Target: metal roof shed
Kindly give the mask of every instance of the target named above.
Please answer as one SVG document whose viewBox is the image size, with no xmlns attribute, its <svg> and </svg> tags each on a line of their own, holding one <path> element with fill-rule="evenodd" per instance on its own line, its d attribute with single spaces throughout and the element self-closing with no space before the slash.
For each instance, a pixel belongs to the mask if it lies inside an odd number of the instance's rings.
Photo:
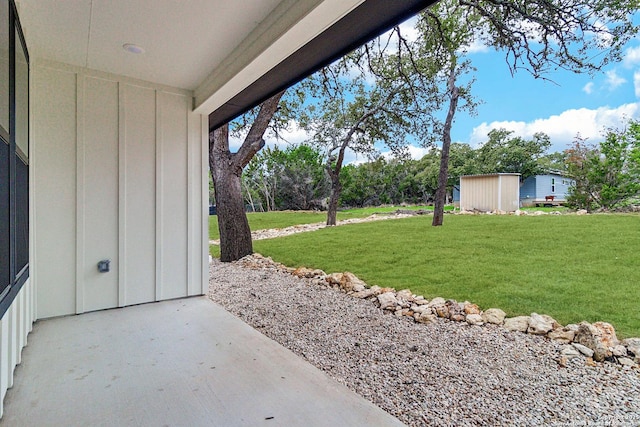
<svg viewBox="0 0 640 427">
<path fill-rule="evenodd" d="M 496 174 L 476 175 L 462 176 L 460 179 L 460 210 L 496 211 L 515 212 L 519 207 L 520 174 L 510 173 L 498 173 Z"/>
</svg>

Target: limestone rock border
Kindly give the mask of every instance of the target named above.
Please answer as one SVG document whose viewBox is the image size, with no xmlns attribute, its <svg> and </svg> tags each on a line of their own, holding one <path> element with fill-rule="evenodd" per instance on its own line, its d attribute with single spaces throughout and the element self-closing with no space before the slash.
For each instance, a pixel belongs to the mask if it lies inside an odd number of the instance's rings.
<svg viewBox="0 0 640 427">
<path fill-rule="evenodd" d="M 251 268 L 268 268 L 294 275 L 318 286 L 335 288 L 355 298 L 369 300 L 384 312 L 392 314 L 400 318 L 407 317 L 418 323 L 426 324 L 435 322 L 441 319 L 459 322 L 465 322 L 470 325 L 479 326 L 490 324 L 501 326 L 509 331 L 544 336 L 549 339 L 565 345 L 560 349 L 557 361 L 561 367 L 566 367 L 569 360 L 578 357 L 583 357 L 587 365 L 596 367 L 596 362 L 609 362 L 619 364 L 625 369 L 640 369 L 640 338 L 631 338 L 619 341 L 612 325 L 605 322 L 571 324 L 564 326 L 548 315 L 533 313 L 528 316 L 519 316 L 507 318 L 505 312 L 497 307 L 483 310 L 476 304 L 438 297 L 428 300 L 422 296 L 413 294 L 409 289 L 399 290 L 370 286 L 350 272 L 327 274 L 322 270 L 303 267 L 291 268 L 257 253 L 247 256 L 238 261 L 241 265 Z"/>
</svg>

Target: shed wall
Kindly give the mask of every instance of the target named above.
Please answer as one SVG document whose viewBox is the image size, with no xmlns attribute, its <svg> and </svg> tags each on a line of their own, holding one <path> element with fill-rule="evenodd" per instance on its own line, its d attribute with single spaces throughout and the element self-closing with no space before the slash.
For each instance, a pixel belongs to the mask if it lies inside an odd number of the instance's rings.
<svg viewBox="0 0 640 427">
<path fill-rule="evenodd" d="M 491 175 L 463 176 L 460 180 L 460 210 L 471 210 L 490 211 L 501 210 L 509 212 L 519 209 L 519 175 L 508 175 Z"/>
<path fill-rule="evenodd" d="M 474 177 L 461 177 L 460 184 L 460 210 L 476 210 L 489 211 L 497 209 L 498 203 L 497 179 L 493 176 L 478 176 Z"/>
<path fill-rule="evenodd" d="M 37 279 L 38 318 L 85 312 L 205 293 L 208 273 L 207 156 L 207 118 L 191 112 L 192 93 L 95 71 L 38 60 L 33 68 L 32 136 L 34 167 L 35 272 Z M 111 259 L 111 272 L 98 273 L 97 262 L 104 259 Z"/>
<path fill-rule="evenodd" d="M 519 201 L 520 179 L 519 175 L 499 175 L 498 179 L 500 191 L 498 203 L 498 209 L 507 212 L 514 212 L 519 209 Z"/>
</svg>

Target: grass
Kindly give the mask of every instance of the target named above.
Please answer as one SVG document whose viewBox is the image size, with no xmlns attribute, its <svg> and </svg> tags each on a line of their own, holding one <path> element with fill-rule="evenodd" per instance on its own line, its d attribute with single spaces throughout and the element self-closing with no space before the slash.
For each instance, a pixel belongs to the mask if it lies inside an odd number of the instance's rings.
<svg viewBox="0 0 640 427">
<path fill-rule="evenodd" d="M 294 211 L 283 211 L 279 212 L 248 213 L 247 216 L 251 230 L 258 230 L 278 228 L 283 228 L 294 225 L 326 222 L 327 216 L 326 212 Z M 338 220 L 366 217 L 374 213 L 384 213 L 393 212 L 399 209 L 410 209 L 414 210 L 423 209 L 432 209 L 432 207 L 419 206 L 407 207 L 387 206 L 345 210 L 339 211 L 337 216 Z M 217 218 L 216 214 L 209 216 L 209 236 L 210 240 L 218 239 L 219 235 Z"/>
<path fill-rule="evenodd" d="M 429 298 L 437 296 L 475 302 L 484 308 L 500 307 L 510 316 L 529 314 L 533 312 L 548 314 L 564 324 L 586 320 L 591 322 L 602 320 L 612 323 L 621 337 L 640 336 L 640 255 L 640 215 L 611 214 L 580 216 L 570 215 L 530 217 L 498 216 L 446 216 L 444 227 L 430 227 L 431 217 L 417 217 L 331 228 L 274 239 L 254 242 L 254 249 L 287 265 L 320 268 L 328 272 L 351 271 L 371 285 L 389 286 L 397 289 L 410 288 L 413 292 Z"/>
</svg>

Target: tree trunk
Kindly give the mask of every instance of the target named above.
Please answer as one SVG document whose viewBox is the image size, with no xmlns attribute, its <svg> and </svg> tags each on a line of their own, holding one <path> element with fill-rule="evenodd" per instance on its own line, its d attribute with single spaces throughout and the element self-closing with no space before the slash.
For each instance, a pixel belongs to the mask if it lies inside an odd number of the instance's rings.
<svg viewBox="0 0 640 427">
<path fill-rule="evenodd" d="M 338 203 L 342 187 L 339 178 L 339 173 L 332 169 L 329 169 L 329 174 L 331 182 L 331 190 L 329 202 L 328 206 L 327 223 L 325 223 L 329 226 L 335 226 L 337 221 L 337 213 Z"/>
<path fill-rule="evenodd" d="M 327 226 L 335 226 L 337 222 L 337 211 L 340 194 L 341 194 L 342 186 L 340 182 L 340 173 L 344 159 L 344 155 L 351 136 L 349 135 L 342 143 L 339 150 L 335 165 L 331 165 L 330 160 L 328 160 L 327 169 L 331 183 L 331 191 L 328 209 L 327 220 Z"/>
<path fill-rule="evenodd" d="M 217 209 L 218 225 L 220 236 L 220 245 L 221 261 L 228 262 L 237 260 L 253 252 L 252 245 L 251 233 L 245 211 L 241 188 L 241 176 L 233 166 L 232 154 L 223 148 L 228 146 L 228 125 L 225 125 L 213 132 L 213 140 L 209 143 L 215 146 L 210 152 L 210 167 L 212 171 Z"/>
<path fill-rule="evenodd" d="M 244 168 L 265 143 L 262 138 L 273 116 L 277 110 L 279 101 L 285 91 L 282 91 L 262 103 L 259 111 L 243 143 L 236 154 L 229 151 L 229 128 L 227 123 L 210 133 L 209 148 L 209 164 L 213 179 L 220 236 L 221 261 L 228 262 L 237 260 L 253 252 L 252 246 L 251 233 L 245 211 L 242 193 L 241 176 Z"/>
<path fill-rule="evenodd" d="M 450 100 L 449 107 L 443 130 L 443 142 L 441 156 L 440 168 L 438 178 L 438 187 L 436 191 L 434 203 L 434 212 L 432 226 L 443 226 L 444 208 L 446 201 L 446 188 L 448 180 L 448 175 L 449 157 L 451 141 L 451 129 L 459 98 L 459 90 L 455 83 L 456 78 L 455 69 L 455 63 L 451 65 L 448 81 L 448 86 L 450 94 Z"/>
</svg>

